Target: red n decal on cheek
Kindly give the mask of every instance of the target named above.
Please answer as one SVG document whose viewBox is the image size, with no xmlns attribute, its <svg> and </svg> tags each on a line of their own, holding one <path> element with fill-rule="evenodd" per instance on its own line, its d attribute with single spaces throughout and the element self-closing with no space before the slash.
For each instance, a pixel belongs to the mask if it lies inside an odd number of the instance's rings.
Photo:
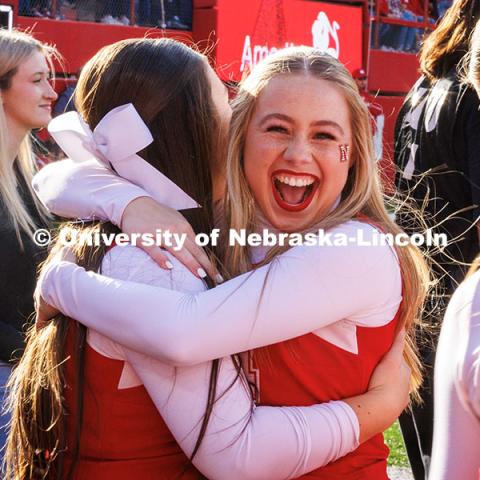
<svg viewBox="0 0 480 480">
<path fill-rule="evenodd" d="M 340 162 L 343 163 L 348 161 L 349 159 L 349 145 L 345 144 L 341 144 L 340 146 L 339 144 L 340 154 Z"/>
</svg>

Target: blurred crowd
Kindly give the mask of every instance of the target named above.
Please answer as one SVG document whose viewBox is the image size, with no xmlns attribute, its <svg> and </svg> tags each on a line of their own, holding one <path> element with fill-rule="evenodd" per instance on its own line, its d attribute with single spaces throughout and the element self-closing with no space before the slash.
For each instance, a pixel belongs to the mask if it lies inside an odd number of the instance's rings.
<svg viewBox="0 0 480 480">
<path fill-rule="evenodd" d="M 452 0 L 429 0 L 427 4 L 427 12 L 425 12 L 425 4 L 423 0 L 379 0 L 378 5 L 377 2 L 371 2 L 370 7 L 372 16 L 376 16 L 378 7 L 378 12 L 381 18 L 381 22 L 378 26 L 378 33 L 375 28 L 372 40 L 373 46 L 389 51 L 399 51 L 409 53 L 417 53 L 424 34 L 424 29 L 412 26 L 383 23 L 383 19 L 394 19 L 408 22 L 427 23 L 432 26 L 436 23 L 438 19 L 442 18 L 446 10 L 450 7 Z"/>
<path fill-rule="evenodd" d="M 114 25 L 134 25 L 186 30 L 190 30 L 192 26 L 193 4 L 192 0 L 108 0 L 104 1 L 92 0 L 19 0 L 19 11 L 20 15 L 62 20 L 85 21 L 97 22 Z"/>
</svg>

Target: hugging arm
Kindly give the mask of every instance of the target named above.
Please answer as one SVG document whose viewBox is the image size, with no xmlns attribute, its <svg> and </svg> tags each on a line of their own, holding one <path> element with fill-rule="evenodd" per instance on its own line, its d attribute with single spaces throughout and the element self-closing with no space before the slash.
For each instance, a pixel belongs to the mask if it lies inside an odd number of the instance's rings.
<svg viewBox="0 0 480 480">
<path fill-rule="evenodd" d="M 224 358 L 221 363 L 217 387 L 217 397 L 204 439 L 192 463 L 208 478 L 217 479 L 248 480 L 270 478 L 286 479 L 295 478 L 324 465 L 348 453 L 358 446 L 358 421 L 352 409 L 343 402 L 339 401 L 305 407 L 255 407 L 251 412 L 251 396 L 241 379 L 232 384 L 237 374 L 230 358 Z M 211 362 L 188 367 L 174 368 L 133 351 L 126 351 L 125 356 L 143 383 L 156 406 L 180 446 L 187 456 L 191 455 L 198 436 L 207 401 Z"/>
<path fill-rule="evenodd" d="M 217 389 L 218 395 L 206 433 L 199 450 L 193 460 L 194 465 L 207 477 L 213 479 L 249 480 L 271 478 L 281 479 L 295 478 L 344 456 L 370 437 L 385 430 L 395 419 L 406 405 L 408 394 L 408 375 L 396 380 L 404 384 L 403 390 L 406 394 L 400 402 L 390 385 L 348 399 L 303 407 L 280 407 L 258 406 L 251 411 L 251 397 L 242 381 L 238 380 L 231 386 L 237 374 L 229 357 L 221 361 Z M 125 357 L 138 375 L 170 430 L 187 456 L 191 455 L 197 439 L 207 400 L 210 363 L 175 369 L 136 352 L 126 350 Z"/>
<path fill-rule="evenodd" d="M 145 191 L 117 175 L 111 170 L 101 165 L 94 159 L 88 162 L 78 163 L 68 159 L 48 164 L 34 176 L 33 187 L 38 197 L 50 212 L 65 218 L 95 219 L 108 220 L 120 227 L 124 210 L 130 202 L 140 197 L 149 196 Z"/>
<path fill-rule="evenodd" d="M 235 278 L 211 290 L 193 294 L 177 292 L 157 287 L 116 280 L 90 272 L 68 262 L 52 263 L 46 267 L 40 280 L 40 291 L 45 301 L 70 316 L 123 345 L 175 365 L 191 365 L 300 336 L 341 320 L 349 321 L 359 325 L 377 326 L 385 324 L 393 318 L 401 299 L 401 282 L 398 263 L 393 251 L 387 246 L 360 247 L 355 244 L 343 247 L 295 247 L 279 257 L 271 264 Z M 373 227 L 359 222 L 350 222 L 331 232 L 350 235 L 362 228 L 365 240 L 374 233 Z"/>
<path fill-rule="evenodd" d="M 176 257 L 196 276 L 201 276 L 199 269 L 206 271 L 213 279 L 218 273 L 201 247 L 197 246 L 194 240 L 195 235 L 190 225 L 180 213 L 168 207 L 159 205 L 141 188 L 124 179 L 92 158 L 91 161 L 78 163 L 68 159 L 48 165 L 35 175 L 33 185 L 37 195 L 49 211 L 62 217 L 73 218 L 109 220 L 129 235 L 151 233 L 158 229 L 186 236 L 184 248 L 180 250 L 165 247 Z M 155 245 L 143 245 L 137 245 L 144 250 L 163 268 L 170 269 L 165 251 Z M 134 208 L 135 214 L 124 217 L 124 210 L 135 204 L 137 199 L 141 202 L 140 208 Z"/>
</svg>

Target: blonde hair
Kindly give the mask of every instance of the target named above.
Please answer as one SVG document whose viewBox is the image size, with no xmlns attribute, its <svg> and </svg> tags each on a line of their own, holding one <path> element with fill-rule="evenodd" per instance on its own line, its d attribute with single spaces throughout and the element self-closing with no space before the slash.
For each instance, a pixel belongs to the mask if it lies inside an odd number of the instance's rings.
<svg viewBox="0 0 480 480">
<path fill-rule="evenodd" d="M 375 160 L 370 122 L 368 111 L 351 76 L 342 64 L 330 56 L 311 47 L 295 47 L 282 50 L 269 57 L 259 64 L 240 86 L 238 93 L 232 105 L 233 113 L 230 130 L 229 149 L 227 157 L 227 192 L 225 202 L 226 221 L 229 228 L 239 230 L 243 228 L 250 229 L 255 228 L 255 202 L 244 172 L 242 155 L 247 129 L 259 96 L 272 78 L 286 74 L 309 75 L 331 82 L 343 93 L 349 107 L 351 119 L 352 143 L 350 151 L 352 163 L 339 205 L 324 218 L 309 227 L 309 231 L 328 229 L 362 215 L 387 233 L 399 234 L 402 230 L 391 220 L 385 207 L 383 194 Z M 397 249 L 403 280 L 403 301 L 400 308 L 399 326 L 405 326 L 407 333 L 405 357 L 412 371 L 412 391 L 417 393 L 422 377 L 415 339 L 415 325 L 420 323 L 419 315 L 425 299 L 429 282 L 429 271 L 422 253 L 413 245 Z M 224 253 L 226 270 L 233 276 L 253 269 L 248 249 L 237 245 L 229 248 Z M 287 248 L 277 248 L 272 250 L 262 264 L 266 263 Z"/>
<path fill-rule="evenodd" d="M 15 166 L 26 185 L 42 220 L 48 221 L 51 217 L 36 197 L 31 184 L 32 178 L 36 171 L 35 159 L 32 150 L 31 140 L 29 134 L 22 140 L 16 158 L 11 158 L 8 151 L 8 134 L 5 112 L 2 101 L 0 103 L 0 200 L 4 205 L 5 213 L 9 215 L 20 245 L 23 249 L 21 233 L 32 234 L 38 227 L 26 207 L 17 189 L 18 181 Z M 48 60 L 55 54 L 55 50 L 40 42 L 26 32 L 0 30 L 0 92 L 10 89 L 12 79 L 17 72 L 19 65 L 28 59 L 34 52 L 38 51 L 45 55 Z"/>
</svg>

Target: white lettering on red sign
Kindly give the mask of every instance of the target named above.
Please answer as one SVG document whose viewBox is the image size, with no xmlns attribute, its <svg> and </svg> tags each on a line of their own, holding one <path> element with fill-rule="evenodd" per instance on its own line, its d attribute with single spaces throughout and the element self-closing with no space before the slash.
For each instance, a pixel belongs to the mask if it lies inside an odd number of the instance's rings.
<svg viewBox="0 0 480 480">
<path fill-rule="evenodd" d="M 313 39 L 313 46 L 318 49 L 338 59 L 340 54 L 340 44 L 338 34 L 340 27 L 339 23 L 335 19 L 331 22 L 325 12 L 320 11 L 312 26 L 311 31 Z M 241 73 L 246 69 L 251 69 L 260 61 L 270 55 L 278 51 L 278 47 L 269 47 L 266 45 L 252 45 L 250 36 L 246 34 L 244 43 L 240 71 Z M 295 45 L 291 42 L 286 42 L 284 46 L 286 48 Z M 330 46 L 332 40 L 334 46 Z"/>
<path fill-rule="evenodd" d="M 242 72 L 246 69 L 251 69 L 258 63 L 263 59 L 272 54 L 278 51 L 278 48 L 274 47 L 269 48 L 267 45 L 254 45 L 252 49 L 251 40 L 249 34 L 245 38 L 242 56 L 242 60 L 240 70 Z M 286 42 L 284 46 L 285 48 L 290 47 L 295 45 L 290 42 Z"/>
</svg>

